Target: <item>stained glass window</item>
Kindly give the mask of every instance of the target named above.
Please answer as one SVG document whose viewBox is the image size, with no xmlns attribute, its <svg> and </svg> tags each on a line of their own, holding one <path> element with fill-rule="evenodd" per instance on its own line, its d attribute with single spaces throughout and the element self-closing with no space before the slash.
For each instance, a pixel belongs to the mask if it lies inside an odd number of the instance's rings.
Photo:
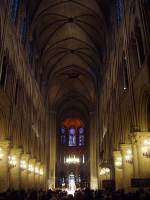
<svg viewBox="0 0 150 200">
<path fill-rule="evenodd" d="M 63 128 L 60 129 L 61 137 L 61 144 L 65 145 L 66 144 L 66 140 L 65 129 Z"/>
<path fill-rule="evenodd" d="M 61 135 L 61 144 L 65 145 L 66 143 L 66 135 Z"/>
<path fill-rule="evenodd" d="M 79 131 L 79 146 L 83 146 L 84 144 L 84 128 L 80 128 Z"/>
<path fill-rule="evenodd" d="M 20 1 L 21 0 L 11 0 L 11 7 L 10 5 L 11 11 L 11 16 L 14 23 L 15 23 L 17 18 L 19 9 Z"/>
<path fill-rule="evenodd" d="M 65 129 L 63 128 L 61 128 L 61 134 L 65 134 Z"/>
<path fill-rule="evenodd" d="M 69 131 L 69 146 L 76 146 L 76 136 L 75 129 L 74 128 L 70 128 Z"/>
<path fill-rule="evenodd" d="M 24 45 L 25 45 L 27 36 L 27 20 L 25 17 L 21 25 L 21 40 Z"/>
<path fill-rule="evenodd" d="M 124 4 L 123 0 L 116 0 L 116 10 L 117 18 L 117 22 L 120 23 L 122 21 L 124 12 Z"/>
</svg>

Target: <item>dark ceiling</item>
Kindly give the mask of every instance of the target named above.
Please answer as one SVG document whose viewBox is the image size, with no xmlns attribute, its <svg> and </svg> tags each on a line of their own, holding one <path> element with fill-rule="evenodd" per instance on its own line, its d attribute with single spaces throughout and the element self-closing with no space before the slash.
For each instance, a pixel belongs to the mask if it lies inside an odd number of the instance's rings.
<svg viewBox="0 0 150 200">
<path fill-rule="evenodd" d="M 31 12 L 32 22 L 30 32 L 35 45 L 38 57 L 38 65 L 40 69 L 40 75 L 43 83 L 46 96 L 48 99 L 50 107 L 57 110 L 61 113 L 67 112 L 67 110 L 75 110 L 84 115 L 92 108 L 96 101 L 96 93 L 99 81 L 102 75 L 106 57 L 106 43 L 108 35 L 110 23 L 110 15 L 111 1 L 109 0 L 36 0 L 30 1 L 28 3 Z"/>
</svg>

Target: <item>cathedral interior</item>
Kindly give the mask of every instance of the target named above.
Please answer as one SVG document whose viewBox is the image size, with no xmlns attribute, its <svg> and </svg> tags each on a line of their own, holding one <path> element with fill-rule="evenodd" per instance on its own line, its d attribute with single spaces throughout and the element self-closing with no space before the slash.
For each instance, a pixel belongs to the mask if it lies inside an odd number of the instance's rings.
<svg viewBox="0 0 150 200">
<path fill-rule="evenodd" d="M 150 0 L 0 0 L 0 192 L 4 192 L 9 188 L 16 190 L 23 189 L 41 189 L 45 190 L 59 188 L 73 190 L 86 187 L 94 190 L 105 188 L 123 189 L 126 191 L 130 191 L 141 186 L 150 188 Z"/>
</svg>

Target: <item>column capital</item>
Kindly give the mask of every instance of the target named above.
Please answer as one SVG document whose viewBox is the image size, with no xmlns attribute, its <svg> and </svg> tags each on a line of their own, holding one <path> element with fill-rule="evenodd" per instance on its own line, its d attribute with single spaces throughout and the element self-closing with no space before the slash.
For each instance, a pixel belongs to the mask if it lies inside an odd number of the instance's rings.
<svg viewBox="0 0 150 200">
<path fill-rule="evenodd" d="M 21 157 L 22 160 L 24 160 L 28 161 L 30 158 L 30 154 L 22 154 Z"/>
<path fill-rule="evenodd" d="M 1 141 L 0 142 L 0 148 L 2 148 L 4 150 L 9 148 L 10 146 L 10 141 L 8 140 L 3 140 Z"/>
<path fill-rule="evenodd" d="M 40 167 L 41 163 L 40 162 L 36 162 L 35 165 L 36 167 Z"/>
<path fill-rule="evenodd" d="M 121 157 L 121 151 L 117 150 L 112 152 L 114 153 L 113 154 L 114 158 Z"/>
<path fill-rule="evenodd" d="M 20 148 L 12 148 L 10 151 L 11 156 L 12 154 L 18 157 L 21 155 L 22 151 L 22 149 Z"/>
<path fill-rule="evenodd" d="M 32 158 L 30 159 L 29 160 L 29 164 L 35 165 L 36 161 L 36 159 Z"/>
<path fill-rule="evenodd" d="M 144 140 L 149 139 L 150 139 L 150 132 L 134 132 L 131 139 L 132 139 L 132 143 L 135 144 L 135 143 L 140 145 L 143 144 Z"/>
<path fill-rule="evenodd" d="M 131 144 L 120 144 L 121 153 L 122 152 L 126 152 L 127 150 L 131 150 L 132 146 L 131 148 Z"/>
</svg>

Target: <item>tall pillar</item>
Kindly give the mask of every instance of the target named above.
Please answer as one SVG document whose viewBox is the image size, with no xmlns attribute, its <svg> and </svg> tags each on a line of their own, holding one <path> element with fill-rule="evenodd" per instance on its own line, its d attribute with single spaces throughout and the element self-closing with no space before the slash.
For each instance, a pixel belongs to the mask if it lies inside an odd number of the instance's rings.
<svg viewBox="0 0 150 200">
<path fill-rule="evenodd" d="M 91 112 L 90 115 L 90 188 L 93 189 L 98 189 L 98 176 L 97 159 L 97 132 L 96 121 L 96 117 L 95 112 Z"/>
<path fill-rule="evenodd" d="M 40 185 L 39 183 L 40 189 L 45 189 L 45 177 L 46 173 L 45 175 L 45 169 L 44 165 L 41 164 L 40 167 L 40 174 L 39 181 Z"/>
<path fill-rule="evenodd" d="M 11 149 L 9 157 L 9 166 L 10 182 L 10 187 L 16 190 L 20 189 L 20 161 L 21 151 L 23 151 L 19 148 L 15 148 Z"/>
<path fill-rule="evenodd" d="M 132 145 L 133 159 L 133 174 L 134 178 L 139 178 L 139 165 L 138 154 L 135 140 L 132 138 Z"/>
<path fill-rule="evenodd" d="M 29 160 L 28 169 L 28 188 L 33 189 L 35 188 L 35 166 L 36 160 L 35 159 L 31 159 Z"/>
<path fill-rule="evenodd" d="M 133 161 L 134 165 L 138 165 L 137 167 L 138 171 L 137 178 L 150 178 L 150 132 L 135 132 L 133 137 L 132 138 L 132 144 L 134 153 L 133 154 Z M 135 159 L 134 157 L 135 155 Z"/>
<path fill-rule="evenodd" d="M 133 178 L 133 160 L 132 149 L 130 144 L 122 144 L 120 145 L 122 157 L 122 161 L 123 177 L 123 187 L 127 192 L 131 190 L 131 178 Z"/>
<path fill-rule="evenodd" d="M 49 188 L 55 188 L 55 176 L 56 160 L 56 113 L 55 111 L 51 111 L 50 114 L 50 162 L 49 167 L 50 165 L 49 170 Z"/>
<path fill-rule="evenodd" d="M 0 155 L 1 153 L 0 158 L 0 192 L 3 192 L 7 190 L 9 186 L 9 182 L 8 167 L 8 160 L 9 150 L 9 146 L 10 142 L 6 140 L 2 140 L 4 141 L 0 141 Z"/>
<path fill-rule="evenodd" d="M 40 162 L 37 162 L 35 165 L 35 187 L 36 189 L 40 189 Z"/>
<path fill-rule="evenodd" d="M 20 163 L 21 177 L 21 189 L 23 189 L 27 190 L 28 188 L 28 164 L 30 155 L 28 154 L 23 154 L 21 157 Z"/>
<path fill-rule="evenodd" d="M 122 159 L 121 152 L 119 151 L 115 151 L 113 152 L 114 160 L 115 175 L 115 180 L 116 190 L 124 188 L 123 187 L 123 176 L 122 163 Z"/>
</svg>

